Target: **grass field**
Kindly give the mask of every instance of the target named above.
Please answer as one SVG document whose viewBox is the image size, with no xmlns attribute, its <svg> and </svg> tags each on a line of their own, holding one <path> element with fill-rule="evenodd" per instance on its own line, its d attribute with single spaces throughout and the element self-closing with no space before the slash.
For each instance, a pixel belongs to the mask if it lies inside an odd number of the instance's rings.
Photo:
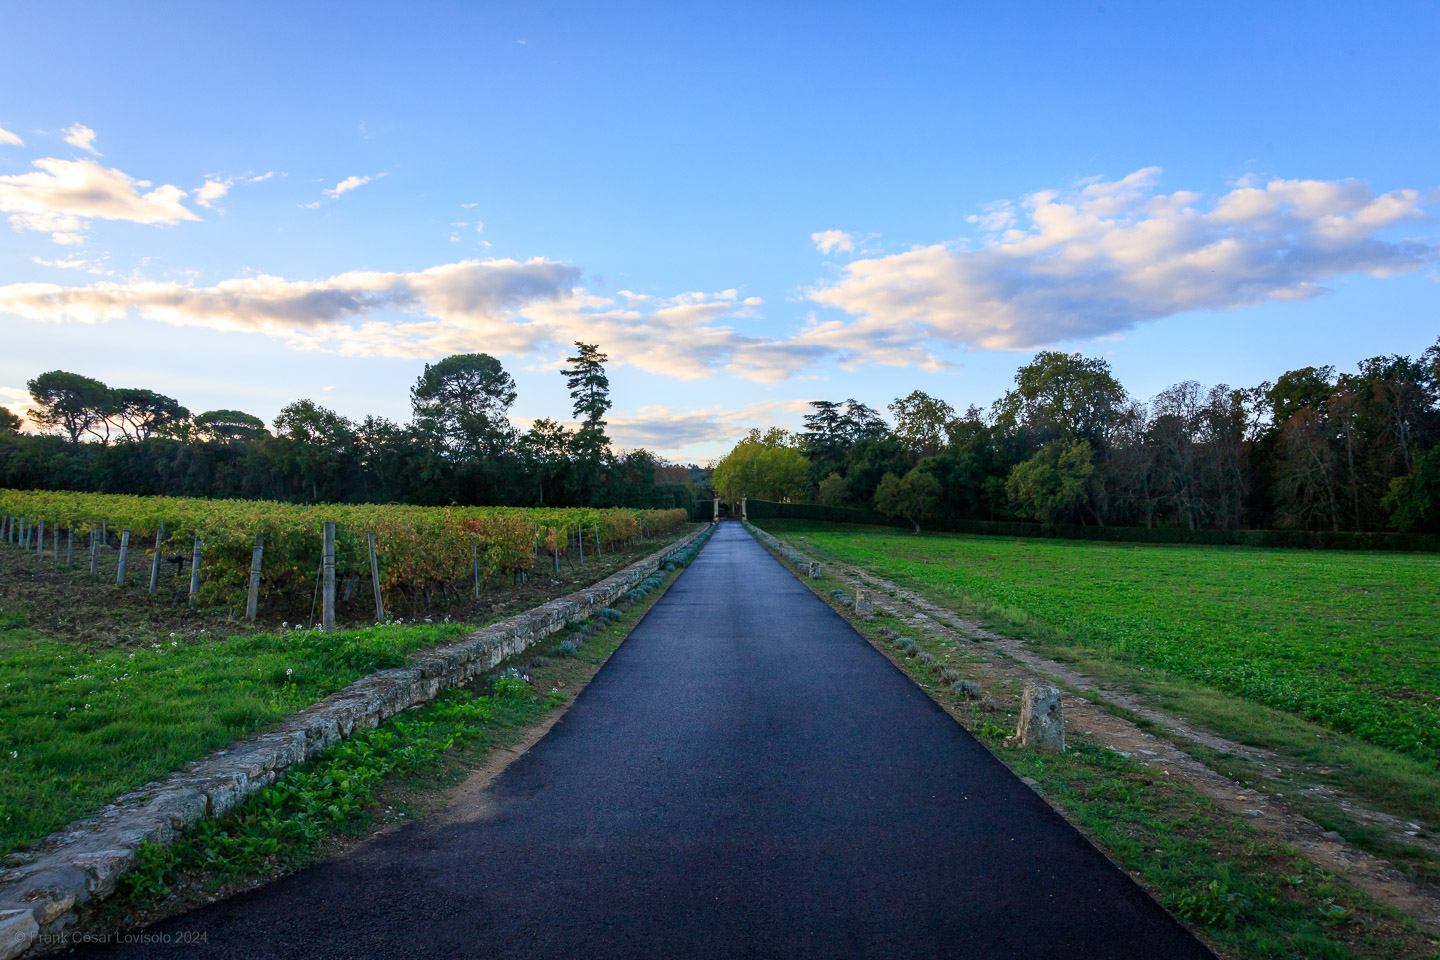
<svg viewBox="0 0 1440 960">
<path fill-rule="evenodd" d="M 299 630 L 215 639 L 202 631 L 137 647 L 97 649 L 48 638 L 27 627 L 23 612 L 0 610 L 0 785 L 0 854 L 23 847 L 116 796 L 300 710 L 372 671 L 404 664 L 407 653 L 454 638 L 473 628 L 467 625 L 391 626 L 328 634 Z"/>
<path fill-rule="evenodd" d="M 778 532 L 800 533 L 835 558 L 876 570 L 900 582 L 917 584 L 961 607 L 1006 622 L 1037 641 L 1080 645 L 1129 663 L 1151 666 L 1307 719 L 1432 764 L 1440 759 L 1440 558 L 1426 554 L 1365 553 L 1106 543 L 950 535 L 915 536 L 880 528 L 766 522 Z"/>
</svg>

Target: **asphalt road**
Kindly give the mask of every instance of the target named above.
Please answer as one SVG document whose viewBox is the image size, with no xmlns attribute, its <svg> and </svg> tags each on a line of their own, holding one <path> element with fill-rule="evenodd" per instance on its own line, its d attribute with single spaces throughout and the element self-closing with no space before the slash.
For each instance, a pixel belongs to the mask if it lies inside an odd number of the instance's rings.
<svg viewBox="0 0 1440 960">
<path fill-rule="evenodd" d="M 955 957 L 978 958 L 1209 958 L 1204 948 L 738 526 L 726 522 L 548 734 L 490 784 L 444 813 L 370 842 L 347 855 L 145 931 L 171 943 L 130 944 L 105 956 L 496 958 Z"/>
</svg>

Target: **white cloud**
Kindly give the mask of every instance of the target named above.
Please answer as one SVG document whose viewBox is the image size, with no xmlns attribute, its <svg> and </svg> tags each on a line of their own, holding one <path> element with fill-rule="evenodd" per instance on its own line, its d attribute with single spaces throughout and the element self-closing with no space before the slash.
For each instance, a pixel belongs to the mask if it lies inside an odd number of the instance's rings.
<svg viewBox="0 0 1440 960">
<path fill-rule="evenodd" d="M 84 125 L 77 123 L 65 131 L 67 135 L 64 139 L 66 143 L 89 152 L 96 156 L 102 156 L 93 146 L 96 136 L 96 132 Z"/>
<path fill-rule="evenodd" d="M 855 248 L 857 237 L 845 231 L 839 230 L 827 230 L 811 233 L 811 239 L 817 250 L 823 254 L 828 255 L 835 251 L 853 252 Z"/>
<path fill-rule="evenodd" d="M 1067 190 L 1033 193 L 1017 206 L 989 205 L 975 221 L 984 229 L 1001 231 L 973 249 L 962 243 L 942 243 L 846 264 L 841 279 L 808 290 L 810 300 L 854 316 L 853 322 L 816 323 L 802 335 L 809 342 L 888 356 L 894 361 L 925 355 L 926 344 L 939 343 L 993 349 L 1030 349 L 1068 340 L 1095 338 L 1178 313 L 1235 308 L 1272 301 L 1306 299 L 1325 292 L 1323 280 L 1356 273 L 1380 277 L 1419 268 L 1436 259 L 1437 245 L 1427 240 L 1386 238 L 1385 230 L 1429 219 L 1417 190 L 1398 190 L 1382 195 L 1355 181 L 1246 180 L 1207 206 L 1197 193 L 1154 194 L 1159 168 L 1146 168 L 1115 182 L 1086 181 Z"/>
<path fill-rule="evenodd" d="M 352 175 L 337 183 L 335 187 L 322 191 L 328 196 L 338 199 L 341 195 L 371 182 L 373 178 L 369 176 Z"/>
<path fill-rule="evenodd" d="M 79 258 L 47 260 L 35 255 L 31 260 L 36 264 L 57 269 L 65 269 L 82 270 L 91 274 L 104 275 L 113 275 L 114 271 L 103 267 L 103 261 L 95 261 Z"/>
<path fill-rule="evenodd" d="M 240 176 L 222 177 L 215 175 L 207 176 L 204 184 L 194 192 L 195 199 L 198 204 L 209 209 L 213 208 L 214 202 L 227 196 L 232 186 L 236 184 L 251 184 L 264 182 L 275 176 L 274 171 L 267 171 L 266 173 L 257 175 L 250 173 Z"/>
<path fill-rule="evenodd" d="M 106 168 L 89 160 L 68 160 L 46 158 L 33 161 L 37 172 L 0 176 L 0 212 L 10 213 L 9 221 L 14 229 L 50 232 L 55 243 L 79 244 L 90 219 L 120 220 L 144 224 L 173 224 L 182 220 L 199 220 L 197 216 L 180 202 L 188 195 L 183 189 L 167 184 L 142 194 L 135 188 L 149 186 L 148 181 L 136 181 L 119 170 Z"/>
<path fill-rule="evenodd" d="M 0 128 L 0 145 L 13 145 L 18 146 L 23 145 L 23 140 L 17 135 L 3 128 Z"/>
<path fill-rule="evenodd" d="M 225 197 L 234 181 L 229 179 L 221 180 L 208 179 L 201 187 L 195 191 L 195 200 L 198 204 L 207 208 L 211 208 L 214 201 Z"/>
<path fill-rule="evenodd" d="M 756 403 L 737 409 L 716 405 L 699 409 L 676 410 L 664 405 L 643 406 L 631 415 L 612 415 L 607 418 L 607 431 L 620 448 L 645 448 L 670 459 L 723 454 L 752 427 L 767 427 L 778 422 L 798 424 L 800 415 L 808 409 L 808 402 L 801 400 L 777 400 Z"/>
<path fill-rule="evenodd" d="M 1012 226 L 1015 222 L 1014 204 L 1010 201 L 996 201 L 982 205 L 982 213 L 968 216 L 967 222 L 978 225 L 982 230 L 989 232 L 998 232 Z"/>
</svg>

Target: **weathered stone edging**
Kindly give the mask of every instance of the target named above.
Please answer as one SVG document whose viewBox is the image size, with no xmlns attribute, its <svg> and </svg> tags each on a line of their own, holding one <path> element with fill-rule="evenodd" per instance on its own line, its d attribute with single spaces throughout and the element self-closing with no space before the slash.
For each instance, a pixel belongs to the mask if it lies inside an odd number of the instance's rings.
<svg viewBox="0 0 1440 960">
<path fill-rule="evenodd" d="M 186 769 L 126 794 L 88 818 L 75 822 L 18 856 L 30 862 L 0 872 L 0 960 L 10 960 L 31 949 L 42 933 L 58 932 L 71 920 L 74 907 L 112 895 L 119 878 L 136 866 L 136 851 L 145 844 L 164 844 L 201 818 L 222 816 L 254 792 L 276 781 L 287 768 L 318 756 L 335 743 L 437 695 L 441 690 L 465 683 L 548 636 L 610 604 L 710 530 L 707 525 L 593 585 L 478 630 L 458 642 L 413 656 L 409 666 L 372 673 L 286 720 L 267 733 L 240 742 L 190 764 Z"/>
<path fill-rule="evenodd" d="M 765 546 L 804 569 L 811 579 L 819 579 L 823 576 L 821 562 L 811 558 L 744 519 L 743 526 L 748 532 Z"/>
</svg>

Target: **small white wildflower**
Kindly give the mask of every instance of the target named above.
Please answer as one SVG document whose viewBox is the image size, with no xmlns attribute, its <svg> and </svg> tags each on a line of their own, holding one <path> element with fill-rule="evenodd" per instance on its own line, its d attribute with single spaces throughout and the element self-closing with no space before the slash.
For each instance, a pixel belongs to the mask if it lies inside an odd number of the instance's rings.
<svg viewBox="0 0 1440 960">
<path fill-rule="evenodd" d="M 282 629 L 287 629 L 290 627 L 289 626 L 288 622 L 282 622 Z"/>
<path fill-rule="evenodd" d="M 293 674 L 293 668 L 287 668 L 286 672 L 286 676 L 289 677 Z"/>
<path fill-rule="evenodd" d="M 12 759 L 18 759 L 18 751 L 13 750 L 9 752 Z"/>
<path fill-rule="evenodd" d="M 178 646 L 178 641 L 172 641 L 170 646 L 174 647 Z"/>
</svg>

